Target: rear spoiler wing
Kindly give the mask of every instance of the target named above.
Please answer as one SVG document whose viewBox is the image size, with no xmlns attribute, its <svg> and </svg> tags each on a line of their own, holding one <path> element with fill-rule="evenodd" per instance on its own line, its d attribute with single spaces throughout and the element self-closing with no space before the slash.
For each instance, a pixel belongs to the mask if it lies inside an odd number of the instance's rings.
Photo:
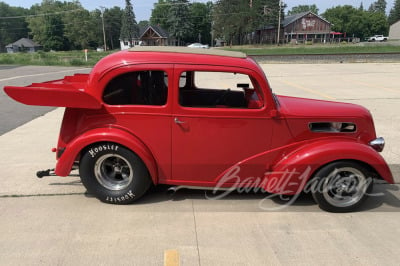
<svg viewBox="0 0 400 266">
<path fill-rule="evenodd" d="M 4 87 L 4 90 L 8 96 L 17 101 L 29 105 L 43 106 L 64 107 L 78 108 L 95 109 L 101 109 L 101 103 L 93 96 L 85 91 L 86 86 L 89 74 L 76 74 L 72 76 L 67 76 L 62 79 L 40 83 L 34 83 L 26 87 L 10 86 Z"/>
</svg>

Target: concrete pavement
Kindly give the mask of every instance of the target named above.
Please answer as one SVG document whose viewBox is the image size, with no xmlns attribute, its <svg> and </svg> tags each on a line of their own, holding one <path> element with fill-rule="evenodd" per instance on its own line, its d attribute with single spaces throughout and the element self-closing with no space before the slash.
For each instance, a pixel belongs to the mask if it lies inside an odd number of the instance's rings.
<svg viewBox="0 0 400 266">
<path fill-rule="evenodd" d="M 205 191 L 181 190 L 170 196 L 163 187 L 150 193 L 134 205 L 120 206 L 103 204 L 86 193 L 77 176 L 63 178 L 57 177 L 35 178 L 35 171 L 53 167 L 55 160 L 50 150 L 56 143 L 63 110 L 59 108 L 0 136 L 0 248 L 0 265 L 112 265 L 163 265 L 166 250 L 178 250 L 181 265 L 379 265 L 397 265 L 400 258 L 398 250 L 400 231 L 400 185 L 376 185 L 374 191 L 383 195 L 370 198 L 360 212 L 344 214 L 334 214 L 321 211 L 308 196 L 301 196 L 293 205 L 285 207 L 285 201 L 278 198 L 267 199 L 265 194 L 232 194 L 221 200 L 205 200 Z M 373 114 L 378 134 L 386 137 L 387 145 L 383 155 L 390 164 L 398 183 L 400 175 L 398 166 L 400 155 L 400 76 L 398 72 L 400 64 L 352 64 L 306 65 L 302 64 L 280 65 L 262 65 L 275 92 L 287 95 L 352 102 L 366 106 Z"/>
<path fill-rule="evenodd" d="M 0 65 L 0 88 L 1 88 L 7 85 L 21 86 L 25 86 L 35 82 L 61 79 L 66 75 L 70 75 L 76 72 L 88 73 L 91 69 L 85 68 L 59 67 L 43 66 L 38 67 L 36 66 L 14 66 Z M 7 97 L 2 89 L 0 91 L 0 136 L 6 132 L 54 109 L 51 107 L 44 107 L 40 106 L 33 108 L 30 106 L 20 104 Z"/>
</svg>

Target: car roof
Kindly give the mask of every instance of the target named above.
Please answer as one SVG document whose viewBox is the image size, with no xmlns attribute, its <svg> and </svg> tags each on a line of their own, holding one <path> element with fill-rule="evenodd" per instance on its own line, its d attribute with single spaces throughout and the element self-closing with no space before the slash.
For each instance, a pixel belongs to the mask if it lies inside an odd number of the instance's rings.
<svg viewBox="0 0 400 266">
<path fill-rule="evenodd" d="M 205 49 L 196 49 L 184 47 L 174 47 L 170 46 L 156 47 L 143 46 L 137 47 L 126 50 L 113 53 L 101 59 L 93 68 L 89 76 L 87 85 L 85 89 L 97 97 L 101 98 L 101 94 L 105 84 L 115 77 L 113 73 L 121 73 L 125 71 L 133 71 L 130 69 L 141 69 L 141 64 L 145 68 L 151 65 L 167 66 L 180 65 L 192 66 L 191 68 L 196 68 L 207 69 L 207 66 L 217 66 L 222 69 L 235 68 L 236 70 L 239 68 L 263 74 L 263 70 L 252 58 L 241 52 L 229 51 L 215 48 Z M 125 70 L 114 72 L 114 70 L 124 68 Z M 131 66 L 139 66 L 134 68 Z M 98 83 L 102 83 L 101 87 Z"/>
<path fill-rule="evenodd" d="M 231 57 L 241 58 L 245 58 L 247 57 L 245 53 L 233 51 L 228 51 L 220 49 L 210 49 L 196 50 L 190 49 L 186 47 L 168 46 L 137 46 L 132 48 L 131 48 L 127 51 L 132 52 L 154 52 L 173 53 L 196 54 L 211 55 Z M 199 43 L 195 43 L 193 44 L 198 44 L 202 45 Z"/>
<path fill-rule="evenodd" d="M 248 57 L 244 53 L 213 48 L 209 49 L 196 49 L 184 47 L 179 47 L 165 46 L 159 47 L 141 46 L 118 52 L 109 55 L 100 60 L 92 69 L 89 80 L 90 86 L 94 86 L 108 73 L 114 69 L 135 65 L 150 64 L 176 64 L 199 65 L 208 65 L 234 67 L 239 67 L 248 69 L 259 70 L 259 66 L 257 64 L 252 58 Z"/>
</svg>

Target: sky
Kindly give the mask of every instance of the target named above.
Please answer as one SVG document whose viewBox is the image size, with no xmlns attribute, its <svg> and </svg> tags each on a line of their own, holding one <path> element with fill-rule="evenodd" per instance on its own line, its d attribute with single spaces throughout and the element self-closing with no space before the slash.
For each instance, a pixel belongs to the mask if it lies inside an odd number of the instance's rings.
<svg viewBox="0 0 400 266">
<path fill-rule="evenodd" d="M 364 8 L 368 8 L 375 0 L 336 0 L 332 1 L 326 0 L 282 0 L 288 7 L 284 10 L 286 12 L 295 6 L 302 5 L 310 5 L 315 4 L 319 9 L 319 13 L 323 13 L 327 8 L 329 8 L 341 5 L 352 5 L 358 8 L 362 1 Z M 154 7 L 154 3 L 159 2 L 156 0 L 130 0 L 133 5 L 136 18 L 137 22 L 144 20 L 148 20 L 150 17 L 152 8 Z M 86 10 L 93 10 L 102 6 L 108 8 L 115 6 L 120 6 L 118 7 L 124 8 L 125 4 L 125 0 L 79 0 Z M 1 1 L 6 3 L 11 6 L 19 6 L 27 8 L 31 7 L 32 5 L 41 3 L 41 0 L 0 0 Z M 392 8 L 394 4 L 394 0 L 386 0 L 387 4 L 387 14 L 391 8 Z M 207 0 L 190 0 L 190 2 L 207 2 Z"/>
</svg>

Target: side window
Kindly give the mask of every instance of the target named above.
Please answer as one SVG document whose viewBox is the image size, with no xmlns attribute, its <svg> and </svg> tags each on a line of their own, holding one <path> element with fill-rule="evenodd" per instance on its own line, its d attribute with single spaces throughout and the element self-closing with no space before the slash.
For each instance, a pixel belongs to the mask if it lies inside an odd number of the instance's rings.
<svg viewBox="0 0 400 266">
<path fill-rule="evenodd" d="M 131 72 L 118 76 L 109 82 L 104 91 L 103 96 L 103 100 L 106 104 L 113 105 L 165 105 L 167 101 L 168 89 L 168 76 L 166 72 L 162 71 L 153 71 L 141 71 Z"/>
<path fill-rule="evenodd" d="M 231 108 L 254 109 L 258 109 L 263 107 L 263 102 L 257 82 L 247 75 L 239 73 L 221 72 L 189 71 L 181 73 L 179 84 L 179 101 L 181 106 L 188 107 L 221 108 Z"/>
</svg>

